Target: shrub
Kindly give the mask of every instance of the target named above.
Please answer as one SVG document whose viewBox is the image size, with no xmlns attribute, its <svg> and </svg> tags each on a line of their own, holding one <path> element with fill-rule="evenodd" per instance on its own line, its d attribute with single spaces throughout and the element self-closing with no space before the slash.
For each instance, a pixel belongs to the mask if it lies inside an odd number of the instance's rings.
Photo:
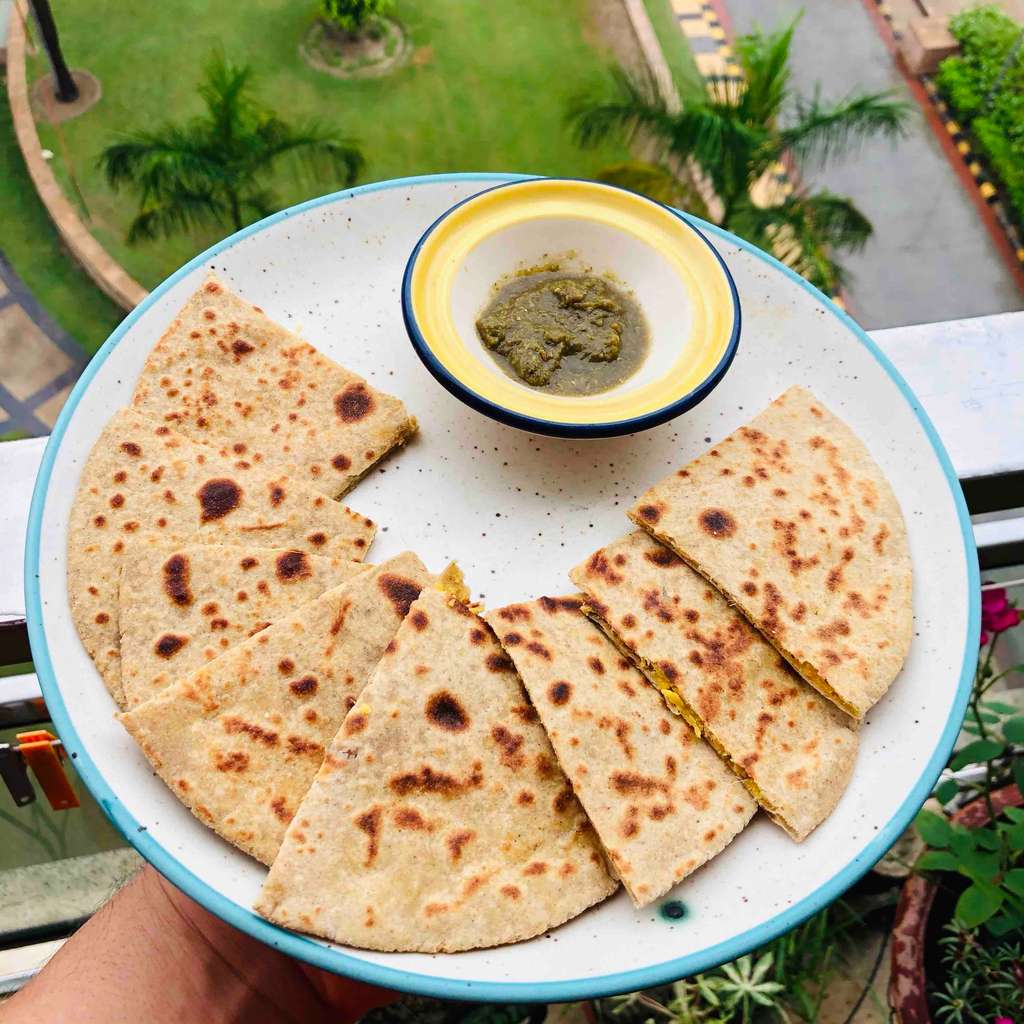
<svg viewBox="0 0 1024 1024">
<path fill-rule="evenodd" d="M 354 35 L 359 33 L 376 19 L 389 13 L 394 5 L 394 0 L 321 0 L 321 12 L 325 20 L 347 33 Z"/>
<path fill-rule="evenodd" d="M 1024 219 L 1024 28 L 997 8 L 990 6 L 964 12 L 951 19 L 950 30 L 961 45 L 961 55 L 948 58 L 941 63 L 937 76 L 938 86 L 964 126 L 970 129 L 994 174 L 1003 184 L 1007 199 L 1020 218 Z"/>
</svg>

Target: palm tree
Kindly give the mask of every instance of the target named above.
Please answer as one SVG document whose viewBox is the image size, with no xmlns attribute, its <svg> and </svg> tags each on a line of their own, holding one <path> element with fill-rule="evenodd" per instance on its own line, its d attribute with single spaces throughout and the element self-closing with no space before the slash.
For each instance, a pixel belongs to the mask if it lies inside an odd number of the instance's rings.
<svg viewBox="0 0 1024 1024">
<path fill-rule="evenodd" d="M 578 102 L 568 114 L 577 142 L 587 149 L 610 137 L 643 143 L 654 158 L 648 163 L 633 162 L 607 169 L 600 178 L 661 198 L 675 196 L 699 213 L 688 201 L 695 190 L 688 170 L 694 163 L 717 199 L 718 223 L 777 256 L 821 289 L 832 294 L 842 286 L 846 274 L 833 253 L 860 250 L 872 232 L 871 224 L 850 200 L 825 190 L 801 189 L 764 207 L 751 200 L 752 188 L 788 153 L 804 167 L 826 164 L 872 136 L 900 137 L 910 108 L 887 93 L 855 94 L 834 102 L 823 101 L 817 91 L 810 98 L 793 95 L 788 57 L 797 20 L 775 34 L 756 33 L 740 38 L 736 49 L 744 80 L 712 79 L 707 89 L 669 106 L 651 81 L 617 73 L 614 97 Z"/>
<path fill-rule="evenodd" d="M 216 51 L 207 62 L 198 90 L 206 113 L 181 124 L 169 123 L 159 129 L 134 131 L 107 147 L 98 160 L 112 189 L 130 187 L 139 194 L 139 212 L 130 225 L 127 238 L 130 244 L 200 227 L 228 225 L 236 230 L 275 211 L 280 204 L 265 180 L 283 161 L 291 161 L 295 173 L 305 172 L 334 186 L 346 187 L 354 182 L 364 162 L 360 151 L 353 143 L 316 124 L 291 125 L 257 102 L 252 93 L 253 68 L 232 63 Z"/>
</svg>

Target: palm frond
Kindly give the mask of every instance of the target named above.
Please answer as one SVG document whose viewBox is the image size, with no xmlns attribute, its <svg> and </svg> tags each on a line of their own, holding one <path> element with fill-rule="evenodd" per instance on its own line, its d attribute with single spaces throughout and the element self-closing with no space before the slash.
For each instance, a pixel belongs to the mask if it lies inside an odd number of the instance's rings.
<svg viewBox="0 0 1024 1024">
<path fill-rule="evenodd" d="M 693 185 L 663 165 L 638 161 L 626 161 L 602 169 L 598 174 L 598 180 L 640 193 L 666 205 L 685 210 L 706 219 L 707 211 L 705 203 Z"/>
<path fill-rule="evenodd" d="M 334 178 L 339 186 L 346 187 L 354 183 L 366 163 L 361 151 L 353 140 L 346 139 L 315 122 L 292 126 L 271 115 L 260 122 L 255 134 L 255 169 L 268 169 L 281 158 L 291 158 L 299 170 L 316 179 Z"/>
<path fill-rule="evenodd" d="M 253 72 L 251 65 L 236 65 L 227 58 L 221 49 L 217 48 L 211 54 L 204 67 L 203 78 L 196 90 L 206 106 L 211 133 L 226 149 L 239 132 L 246 119 L 250 118 L 260 109 L 249 93 Z"/>
<path fill-rule="evenodd" d="M 219 168 L 216 160 L 211 160 L 207 150 L 192 130 L 171 125 L 153 132 L 138 132 L 124 136 L 104 149 L 98 161 L 109 185 L 115 191 L 125 186 L 133 186 L 139 191 L 143 201 L 183 187 L 190 188 L 197 182 L 204 182 L 217 175 Z"/>
<path fill-rule="evenodd" d="M 741 37 L 737 42 L 736 51 L 746 82 L 740 105 L 745 117 L 754 122 L 770 124 L 778 117 L 789 95 L 790 74 L 789 59 L 794 32 L 802 16 L 802 12 L 780 31 L 769 34 L 759 30 Z"/>
<path fill-rule="evenodd" d="M 260 189 L 244 194 L 240 199 L 240 205 L 243 211 L 250 211 L 255 215 L 255 219 L 258 220 L 271 215 L 279 208 L 278 198 L 271 189 Z"/>
<path fill-rule="evenodd" d="M 847 154 L 873 136 L 895 139 L 905 135 L 910 109 L 909 104 L 896 98 L 892 92 L 852 95 L 835 102 L 823 102 L 817 93 L 809 99 L 799 99 L 796 104 L 794 124 L 780 130 L 776 141 L 780 153 L 789 150 L 797 160 L 807 164 L 815 163 L 821 166 L 843 154 Z"/>
<path fill-rule="evenodd" d="M 613 89 L 603 96 L 579 97 L 570 103 L 566 117 L 576 143 L 585 149 L 591 149 L 613 137 L 618 137 L 630 144 L 641 129 L 654 140 L 666 140 L 672 133 L 673 117 L 660 94 L 652 77 L 635 75 L 617 69 L 612 72 Z"/>
<path fill-rule="evenodd" d="M 130 225 L 127 237 L 128 244 L 134 245 L 142 241 L 151 241 L 161 237 L 169 237 L 180 231 L 221 225 L 228 218 L 228 212 L 223 202 L 210 192 L 195 192 L 182 189 L 166 193 L 161 200 L 142 207 Z"/>
<path fill-rule="evenodd" d="M 834 293 L 846 283 L 847 274 L 835 253 L 860 251 L 872 233 L 871 224 L 849 199 L 823 191 L 814 194 L 791 196 L 778 205 L 763 208 L 747 202 L 738 212 L 731 226 L 741 235 L 772 254 L 827 293 Z"/>
</svg>

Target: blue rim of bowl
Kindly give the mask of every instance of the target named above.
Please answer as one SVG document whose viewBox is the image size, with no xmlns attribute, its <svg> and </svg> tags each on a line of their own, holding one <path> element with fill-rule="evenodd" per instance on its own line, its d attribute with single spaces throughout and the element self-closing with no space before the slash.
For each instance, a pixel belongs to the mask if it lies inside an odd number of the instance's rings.
<svg viewBox="0 0 1024 1024">
<path fill-rule="evenodd" d="M 702 229 L 748 251 L 808 291 L 849 329 L 898 387 L 925 432 L 948 483 L 963 540 L 968 606 L 964 652 L 957 694 L 944 730 L 916 782 L 898 809 L 861 852 L 837 870 L 829 881 L 769 920 L 705 949 L 649 966 L 611 974 L 552 982 L 499 982 L 437 977 L 370 962 L 274 925 L 223 895 L 177 860 L 121 804 L 77 735 L 57 682 L 43 626 L 39 571 L 41 529 L 48 488 L 56 456 L 77 406 L 100 366 L 144 313 L 177 282 L 217 254 L 270 225 L 319 206 L 376 191 L 427 184 L 523 180 L 529 176 L 481 171 L 391 179 L 329 194 L 281 211 L 224 239 L 196 257 L 160 284 L 115 330 L 87 366 L 65 404 L 44 451 L 30 507 L 24 568 L 28 628 L 34 664 L 51 718 L 86 787 L 121 834 L 165 878 L 224 921 L 281 952 L 316 966 L 375 986 L 454 1000 L 529 1002 L 567 1002 L 653 987 L 704 971 L 745 954 L 783 934 L 838 898 L 881 858 L 912 821 L 946 763 L 964 717 L 973 678 L 980 632 L 980 583 L 978 562 L 969 515 L 954 468 L 930 419 L 891 361 L 853 320 L 804 279 L 761 250 L 711 224 L 701 222 Z"/>
<path fill-rule="evenodd" d="M 451 394 L 478 412 L 504 424 L 534 433 L 567 438 L 601 438 L 619 436 L 652 428 L 675 418 L 703 401 L 724 377 L 734 358 L 739 344 L 741 329 L 741 306 L 734 280 L 725 261 L 703 233 L 688 216 L 659 202 L 616 185 L 581 178 L 524 176 L 512 181 L 506 181 L 461 200 L 442 213 L 424 232 L 412 250 L 404 272 L 401 292 L 403 319 L 414 350 L 433 377 Z M 437 358 L 420 330 L 412 308 L 411 278 L 422 247 L 441 223 L 463 206 L 491 192 L 537 180 L 585 183 L 626 192 L 669 213 L 697 236 L 709 249 L 724 274 L 731 295 L 733 316 L 730 337 L 722 356 L 706 378 L 692 390 L 669 404 L 639 416 L 620 420 L 590 423 L 565 422 L 534 417 L 513 411 L 482 396 L 453 375 Z"/>
</svg>

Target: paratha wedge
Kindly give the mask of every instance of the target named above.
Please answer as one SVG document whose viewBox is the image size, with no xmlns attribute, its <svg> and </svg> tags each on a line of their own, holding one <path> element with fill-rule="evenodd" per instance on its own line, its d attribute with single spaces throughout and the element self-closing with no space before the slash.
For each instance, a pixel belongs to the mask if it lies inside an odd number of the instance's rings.
<svg viewBox="0 0 1024 1024">
<path fill-rule="evenodd" d="M 859 740 L 851 719 L 794 674 L 789 665 L 709 583 L 669 549 L 639 530 L 596 552 L 569 575 L 586 596 L 584 608 L 634 659 L 671 705 L 716 749 L 769 815 L 797 841 L 802 840 L 829 815 L 841 797 L 851 776 Z"/>
<path fill-rule="evenodd" d="M 335 740 L 316 779 L 293 820 L 256 905 L 257 911 L 276 923 L 353 946 L 388 951 L 451 952 L 528 939 L 575 916 L 616 889 L 593 832 L 558 764 L 512 665 L 485 623 L 457 596 L 428 588 L 414 605 Z"/>
<path fill-rule="evenodd" d="M 83 468 L 70 516 L 68 539 L 68 591 L 72 617 L 80 637 L 115 700 L 123 706 L 117 622 L 119 573 L 129 547 L 174 545 L 190 539 L 200 543 L 259 543 L 292 547 L 310 553 L 362 560 L 376 532 L 373 522 L 304 485 L 226 450 L 196 443 L 131 409 L 118 411 L 96 441 Z"/>
<path fill-rule="evenodd" d="M 211 275 L 186 303 L 146 360 L 132 401 L 136 410 L 167 424 L 195 440 L 225 446 L 280 473 L 301 480 L 332 498 L 344 494 L 381 458 L 415 434 L 418 424 L 398 399 L 380 391 L 268 317 L 262 311 L 229 290 Z"/>
<path fill-rule="evenodd" d="M 118 616 L 123 690 L 127 708 L 134 707 L 297 608 L 370 567 L 365 563 L 308 554 L 297 549 L 187 543 L 157 551 L 147 547 L 128 556 L 120 575 Z"/>
<path fill-rule="evenodd" d="M 665 543 L 711 581 L 758 628 L 809 683 L 849 714 L 859 718 L 885 693 L 904 663 L 912 638 L 912 569 L 904 520 L 892 488 L 858 437 L 806 389 L 793 386 L 749 423 L 643 495 L 629 513 L 634 522 Z"/>
<path fill-rule="evenodd" d="M 682 718 L 670 712 L 655 688 L 582 612 L 580 595 L 567 595 L 514 604 L 488 612 L 485 616 L 516 666 L 555 751 L 614 868 L 638 908 L 650 903 L 707 861 L 721 852 L 746 825 L 758 807 L 736 776 Z"/>
<path fill-rule="evenodd" d="M 269 864 L 276 854 L 287 826 L 323 760 L 325 750 L 418 593 L 432 579 L 414 554 L 404 553 L 328 591 L 119 718 L 171 790 L 199 819 L 254 858 Z"/>
</svg>

